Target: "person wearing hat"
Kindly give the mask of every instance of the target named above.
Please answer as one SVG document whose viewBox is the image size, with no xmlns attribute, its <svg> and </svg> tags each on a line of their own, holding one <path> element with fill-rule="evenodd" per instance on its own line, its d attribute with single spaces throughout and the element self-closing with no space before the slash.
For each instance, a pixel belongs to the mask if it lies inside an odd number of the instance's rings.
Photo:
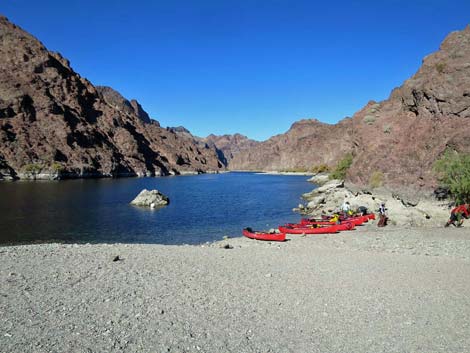
<svg viewBox="0 0 470 353">
<path fill-rule="evenodd" d="M 378 227 L 383 227 L 387 225 L 388 216 L 387 218 L 386 213 L 385 203 L 383 201 L 380 206 L 378 211 L 379 213 L 379 218 Z"/>
</svg>

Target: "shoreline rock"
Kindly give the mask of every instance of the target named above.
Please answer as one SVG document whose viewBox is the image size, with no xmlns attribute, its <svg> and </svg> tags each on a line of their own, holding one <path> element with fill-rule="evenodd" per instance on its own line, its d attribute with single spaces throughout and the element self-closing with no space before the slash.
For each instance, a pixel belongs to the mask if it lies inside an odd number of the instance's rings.
<svg viewBox="0 0 470 353">
<path fill-rule="evenodd" d="M 344 181 L 338 180 L 331 180 L 320 187 L 302 195 L 302 198 L 308 203 L 294 210 L 311 217 L 317 217 L 323 214 L 329 214 L 340 211 L 340 207 L 344 201 L 349 201 L 353 210 L 363 205 L 371 212 L 377 212 L 380 203 L 385 202 L 391 225 L 405 227 L 436 227 L 443 226 L 448 219 L 450 210 L 448 201 L 437 200 L 430 195 L 412 195 L 412 197 L 408 198 L 386 189 L 368 190 L 361 190 L 349 185 L 345 186 Z"/>
<path fill-rule="evenodd" d="M 143 189 L 137 196 L 135 199 L 130 202 L 132 205 L 153 208 L 168 205 L 170 201 L 168 197 L 157 190 L 151 190 Z"/>
<path fill-rule="evenodd" d="M 325 184 L 329 181 L 329 174 L 327 173 L 316 173 L 318 174 L 314 174 L 308 181 L 315 184 L 319 186 L 321 186 Z"/>
</svg>

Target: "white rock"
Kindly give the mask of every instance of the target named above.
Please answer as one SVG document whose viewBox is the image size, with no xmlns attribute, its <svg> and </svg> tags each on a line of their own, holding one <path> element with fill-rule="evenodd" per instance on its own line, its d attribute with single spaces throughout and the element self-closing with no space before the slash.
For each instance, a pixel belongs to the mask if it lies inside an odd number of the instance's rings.
<svg viewBox="0 0 470 353">
<path fill-rule="evenodd" d="M 163 206 L 169 204 L 169 200 L 167 196 L 164 195 L 157 190 L 151 190 L 143 189 L 135 199 L 131 201 L 131 204 L 141 206 L 149 207 L 153 208 L 157 206 Z"/>
<path fill-rule="evenodd" d="M 319 186 L 321 186 L 325 184 L 329 181 L 329 175 L 325 173 L 318 173 L 311 177 L 308 181 L 313 183 Z"/>
<path fill-rule="evenodd" d="M 344 186 L 344 181 L 342 180 L 336 180 L 336 179 L 328 182 L 322 186 L 314 190 L 315 193 L 325 193 L 338 188 L 343 188 Z"/>
</svg>

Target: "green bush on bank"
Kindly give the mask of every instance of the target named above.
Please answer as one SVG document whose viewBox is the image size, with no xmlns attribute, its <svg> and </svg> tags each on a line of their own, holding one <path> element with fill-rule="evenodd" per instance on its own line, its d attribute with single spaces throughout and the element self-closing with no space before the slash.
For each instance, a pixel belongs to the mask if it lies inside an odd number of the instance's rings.
<svg viewBox="0 0 470 353">
<path fill-rule="evenodd" d="M 292 168 L 282 169 L 279 171 L 282 173 L 307 173 L 309 172 L 307 168 L 305 167 L 296 167 Z"/>
<path fill-rule="evenodd" d="M 353 157 L 351 153 L 347 153 L 344 158 L 339 161 L 333 171 L 329 176 L 330 181 L 331 180 L 336 179 L 345 179 L 347 172 L 351 165 L 353 161 Z"/>
<path fill-rule="evenodd" d="M 452 196 L 457 204 L 466 203 L 470 203 L 470 154 L 460 154 L 454 151 L 447 150 L 440 159 L 435 162 L 434 169 L 438 173 L 438 178 L 441 184 L 449 189 Z"/>
<path fill-rule="evenodd" d="M 52 172 L 53 171 L 57 173 L 63 172 L 64 168 L 62 164 L 57 162 L 53 162 L 51 165 Z"/>
<path fill-rule="evenodd" d="M 327 173 L 331 171 L 331 168 L 326 164 L 318 164 L 320 165 L 315 165 L 310 168 L 299 166 L 280 170 L 280 172 L 289 173 Z"/>
<path fill-rule="evenodd" d="M 31 163 L 23 166 L 23 168 L 22 168 L 25 173 L 33 174 L 34 175 L 39 173 L 42 169 L 43 168 L 41 164 L 35 163 Z"/>
<path fill-rule="evenodd" d="M 326 173 L 330 172 L 331 168 L 326 164 L 320 164 L 312 167 L 311 171 L 314 173 Z"/>
</svg>

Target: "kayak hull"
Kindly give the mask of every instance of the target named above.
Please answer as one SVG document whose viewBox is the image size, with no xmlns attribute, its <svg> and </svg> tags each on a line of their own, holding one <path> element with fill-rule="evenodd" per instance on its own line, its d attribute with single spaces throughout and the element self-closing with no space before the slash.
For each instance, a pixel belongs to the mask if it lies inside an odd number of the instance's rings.
<svg viewBox="0 0 470 353">
<path fill-rule="evenodd" d="M 267 241 L 281 241 L 279 242 L 285 241 L 286 235 L 285 233 L 271 233 L 254 231 L 250 229 L 245 228 L 244 230 L 243 228 L 242 234 L 246 237 L 253 239 Z"/>
<path fill-rule="evenodd" d="M 329 234 L 336 233 L 338 232 L 337 225 L 333 225 L 333 226 L 314 228 L 295 228 L 287 226 L 279 226 L 279 230 L 281 233 L 294 234 Z"/>
<path fill-rule="evenodd" d="M 339 224 L 333 224 L 328 222 L 324 223 L 323 222 L 317 223 L 318 222 L 306 223 L 302 223 L 302 222 L 299 224 L 287 224 L 283 227 L 289 228 L 300 229 L 317 229 L 330 227 L 334 226 L 335 227 L 337 231 L 341 231 L 352 230 L 356 227 L 355 226 L 353 222 L 343 222 Z"/>
</svg>

